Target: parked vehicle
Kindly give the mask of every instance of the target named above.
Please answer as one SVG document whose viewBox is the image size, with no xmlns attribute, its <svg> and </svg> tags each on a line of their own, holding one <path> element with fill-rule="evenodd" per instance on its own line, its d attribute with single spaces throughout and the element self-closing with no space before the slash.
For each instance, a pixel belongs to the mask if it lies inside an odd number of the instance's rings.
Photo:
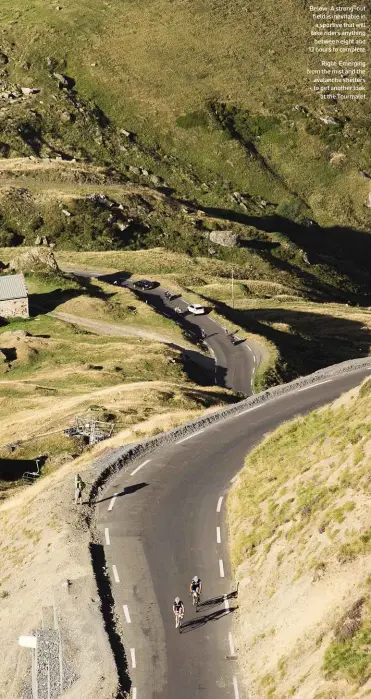
<svg viewBox="0 0 371 699">
<path fill-rule="evenodd" d="M 195 315 L 198 315 L 205 314 L 205 309 L 202 305 L 198 304 L 192 304 L 187 307 L 189 313 L 191 313 Z"/>
<path fill-rule="evenodd" d="M 170 291 L 165 291 L 165 293 L 164 295 L 167 300 L 171 301 L 177 298 L 179 298 L 179 294 L 175 294 Z"/>
<path fill-rule="evenodd" d="M 144 290 L 150 290 L 156 287 L 156 282 L 151 281 L 144 279 L 136 281 L 133 284 L 134 287 L 137 288 Z"/>
</svg>

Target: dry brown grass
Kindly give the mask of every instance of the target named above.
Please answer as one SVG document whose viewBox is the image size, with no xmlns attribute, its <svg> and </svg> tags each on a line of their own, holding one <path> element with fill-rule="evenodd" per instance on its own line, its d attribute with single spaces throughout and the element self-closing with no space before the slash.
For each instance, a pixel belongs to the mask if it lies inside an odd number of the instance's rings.
<svg viewBox="0 0 371 699">
<path fill-rule="evenodd" d="M 354 389 L 330 406 L 283 425 L 270 435 L 249 455 L 229 498 L 229 520 L 233 561 L 240 584 L 240 603 L 237 633 L 242 664 L 259 698 L 277 697 L 314 698 L 333 696 L 337 699 L 366 696 L 371 689 L 370 619 L 371 523 L 369 504 L 370 481 L 369 472 L 371 451 L 370 380 L 359 389 Z M 273 626 L 276 632 L 273 636 L 268 632 Z"/>
</svg>

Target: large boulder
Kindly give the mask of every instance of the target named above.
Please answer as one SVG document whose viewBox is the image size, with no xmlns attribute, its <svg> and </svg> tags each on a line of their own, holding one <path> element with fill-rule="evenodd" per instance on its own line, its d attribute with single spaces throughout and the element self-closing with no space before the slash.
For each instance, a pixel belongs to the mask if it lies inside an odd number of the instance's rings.
<svg viewBox="0 0 371 699">
<path fill-rule="evenodd" d="M 55 258 L 53 251 L 48 248 L 42 247 L 35 247 L 37 248 L 32 248 L 20 254 L 9 262 L 9 270 L 16 272 L 51 272 L 60 273 L 60 269 Z"/>
<path fill-rule="evenodd" d="M 213 243 L 221 246 L 228 247 L 236 247 L 238 244 L 238 236 L 233 231 L 229 230 L 222 230 L 220 231 L 216 230 L 214 231 L 210 231 L 209 236 L 209 240 Z"/>
</svg>

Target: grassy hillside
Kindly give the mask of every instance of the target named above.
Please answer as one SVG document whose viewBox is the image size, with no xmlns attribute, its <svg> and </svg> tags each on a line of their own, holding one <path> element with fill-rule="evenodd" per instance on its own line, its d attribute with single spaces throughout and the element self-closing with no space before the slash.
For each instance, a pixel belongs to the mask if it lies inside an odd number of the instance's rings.
<svg viewBox="0 0 371 699">
<path fill-rule="evenodd" d="M 256 689 L 258 699 L 284 699 L 288 697 L 318 699 L 336 699 L 371 696 L 371 524 L 369 503 L 370 485 L 371 421 L 371 379 L 363 385 L 340 398 L 331 406 L 284 424 L 251 452 L 228 499 L 232 558 L 237 577 L 241 582 L 240 608 L 238 622 L 239 652 L 248 682 Z"/>
<path fill-rule="evenodd" d="M 24 320 L 16 319 L 2 325 L 0 333 L 0 500 L 20 485 L 19 479 L 26 470 L 34 470 L 34 458 L 42 457 L 44 475 L 79 456 L 88 448 L 83 439 L 66 437 L 63 430 L 74 425 L 76 416 L 89 415 L 114 425 L 114 436 L 110 441 L 101 443 L 104 448 L 139 439 L 142 434 L 161 432 L 187 420 L 207 408 L 234 401 L 236 397 L 227 390 L 196 385 L 192 378 L 196 372 L 189 364 L 184 350 L 195 348 L 185 339 L 177 326 L 159 315 L 138 299 L 133 300 L 128 290 L 120 289 L 112 294 L 112 287 L 101 283 L 81 285 L 72 278 L 38 272 L 26 275 L 30 296 L 31 318 Z M 65 323 L 46 313 L 55 309 L 70 313 L 77 323 Z M 96 320 L 96 330 L 91 333 L 77 326 L 80 318 Z M 134 334 L 128 337 L 120 336 L 121 329 Z M 106 335 L 106 323 L 111 323 L 110 334 Z M 99 321 L 104 321 L 100 334 Z"/>
<path fill-rule="evenodd" d="M 62 267 L 74 264 L 83 269 L 110 271 L 119 271 L 129 276 L 145 276 L 158 281 L 166 287 L 183 294 L 188 298 L 211 306 L 215 316 L 231 329 L 241 328 L 241 337 L 250 337 L 265 348 L 267 360 L 256 377 L 255 386 L 256 390 L 291 379 L 337 362 L 368 355 L 371 347 L 371 310 L 337 303 L 325 303 L 311 299 L 311 295 L 301 281 L 283 270 L 280 275 L 271 275 L 267 263 L 264 267 L 256 260 L 253 275 L 250 267 L 236 268 L 232 260 L 217 260 L 166 251 L 160 248 L 140 251 L 94 252 L 79 253 L 59 252 L 56 257 Z M 231 272 L 233 266 L 235 276 L 234 291 L 235 301 L 232 309 L 231 284 Z M 8 259 L 11 252 L 0 249 L 0 259 Z"/>
<path fill-rule="evenodd" d="M 358 172 L 369 168 L 370 146 L 368 117 L 370 102 L 331 104 L 317 101 L 307 77 L 310 17 L 307 7 L 297 0 L 286 0 L 279 8 L 270 0 L 263 0 L 258 6 L 237 0 L 225 4 L 216 0 L 174 0 L 96 3 L 71 0 L 60 5 L 34 0 L 25 7 L 23 0 L 14 0 L 12 6 L 1 0 L 3 64 L 0 79 L 4 93 L 10 92 L 14 97 L 4 97 L 0 120 L 1 139 L 0 152 L 7 160 L 18 156 L 74 158 L 108 168 L 114 181 L 169 188 L 180 198 L 217 210 L 221 217 L 242 216 L 242 224 L 270 234 L 275 232 L 302 249 L 324 246 L 322 266 L 333 265 L 334 255 L 340 259 L 338 271 L 346 275 L 354 261 L 348 250 L 339 249 L 353 230 L 353 247 L 369 246 L 362 234 L 369 229 L 370 211 L 363 205 L 369 193 L 369 180 Z M 316 232 L 302 223 L 308 216 L 324 227 Z M 336 124 L 326 124 L 319 118 L 325 114 L 335 117 Z M 40 89 L 36 95 L 23 95 L 21 87 Z M 238 202 L 232 195 L 236 191 L 246 197 Z"/>
</svg>

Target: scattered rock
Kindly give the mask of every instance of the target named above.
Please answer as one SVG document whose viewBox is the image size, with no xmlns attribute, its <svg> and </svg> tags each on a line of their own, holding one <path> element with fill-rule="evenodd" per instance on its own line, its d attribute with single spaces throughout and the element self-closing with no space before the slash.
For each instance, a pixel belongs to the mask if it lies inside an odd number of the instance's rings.
<svg viewBox="0 0 371 699">
<path fill-rule="evenodd" d="M 41 92 L 42 91 L 38 88 L 20 87 L 22 88 L 20 88 L 23 95 L 28 95 L 37 94 Z"/>
<path fill-rule="evenodd" d="M 136 175 L 140 175 L 141 173 L 139 168 L 135 166 L 131 166 L 130 164 L 129 169 L 129 171 Z"/>
<path fill-rule="evenodd" d="M 5 65 L 9 63 L 9 59 L 7 55 L 5 53 L 1 52 L 0 53 L 0 65 Z"/>
<path fill-rule="evenodd" d="M 66 209 L 62 209 L 62 213 L 67 217 L 71 217 L 72 214 L 67 210 Z"/>
<path fill-rule="evenodd" d="M 211 242 L 218 245 L 225 247 L 236 247 L 238 244 L 238 237 L 233 231 L 229 230 L 224 230 L 222 231 L 211 231 L 207 234 Z"/>
<path fill-rule="evenodd" d="M 48 57 L 46 60 L 47 66 L 50 71 L 54 71 L 57 64 L 55 59 L 53 58 Z"/>
<path fill-rule="evenodd" d="M 120 231 L 122 232 L 129 228 L 130 228 L 130 223 L 117 222 L 116 224 Z"/>
<path fill-rule="evenodd" d="M 31 66 L 29 62 L 26 62 L 21 66 L 23 70 L 28 71 L 29 71 Z"/>
<path fill-rule="evenodd" d="M 371 179 L 371 175 L 365 171 L 363 170 L 359 170 L 359 174 L 365 178 L 367 179 Z"/>
<path fill-rule="evenodd" d="M 343 153 L 339 152 L 335 152 L 331 154 L 330 161 L 329 161 L 332 166 L 337 166 L 343 164 L 343 163 L 346 159 L 346 155 Z"/>
<path fill-rule="evenodd" d="M 63 123 L 71 123 L 75 121 L 75 117 L 72 113 L 65 111 L 61 114 L 60 118 Z"/>
<path fill-rule="evenodd" d="M 36 246 L 42 245 L 41 244 L 42 240 L 41 236 L 38 235 L 35 239 L 34 244 Z"/>
<path fill-rule="evenodd" d="M 371 190 L 368 195 L 368 197 L 365 203 L 365 205 L 366 207 L 371 209 Z"/>
<path fill-rule="evenodd" d="M 53 75 L 54 79 L 58 82 L 58 87 L 61 89 L 71 89 L 75 86 L 75 81 L 71 78 L 63 74 L 54 72 Z"/>
<path fill-rule="evenodd" d="M 5 92 L 0 92 L 0 98 L 3 99 L 15 99 L 16 97 L 16 96 L 13 92 L 9 91 L 3 91 Z"/>
<path fill-rule="evenodd" d="M 301 222 L 304 225 L 308 227 L 313 227 L 311 226 L 318 227 L 318 223 L 314 220 L 309 218 L 303 218 Z"/>
<path fill-rule="evenodd" d="M 44 247 L 36 247 L 25 252 L 21 253 L 15 258 L 9 262 L 9 270 L 17 272 L 30 272 L 45 271 L 59 273 L 60 271 L 52 250 Z"/>
<path fill-rule="evenodd" d="M 301 113 L 308 114 L 308 109 L 305 107 L 301 105 L 296 105 L 291 109 L 294 111 L 303 112 Z"/>
<path fill-rule="evenodd" d="M 305 263 L 309 265 L 311 264 L 308 258 L 308 256 L 306 252 L 302 250 L 301 251 L 302 257 Z"/>
<path fill-rule="evenodd" d="M 326 124 L 327 125 L 338 125 L 340 122 L 340 120 L 335 118 L 334 117 L 325 115 L 326 116 L 319 116 L 319 120 Z"/>
<path fill-rule="evenodd" d="M 153 174 L 152 173 L 149 177 L 150 182 L 154 185 L 156 186 L 160 184 L 160 178 L 157 176 Z"/>
</svg>

